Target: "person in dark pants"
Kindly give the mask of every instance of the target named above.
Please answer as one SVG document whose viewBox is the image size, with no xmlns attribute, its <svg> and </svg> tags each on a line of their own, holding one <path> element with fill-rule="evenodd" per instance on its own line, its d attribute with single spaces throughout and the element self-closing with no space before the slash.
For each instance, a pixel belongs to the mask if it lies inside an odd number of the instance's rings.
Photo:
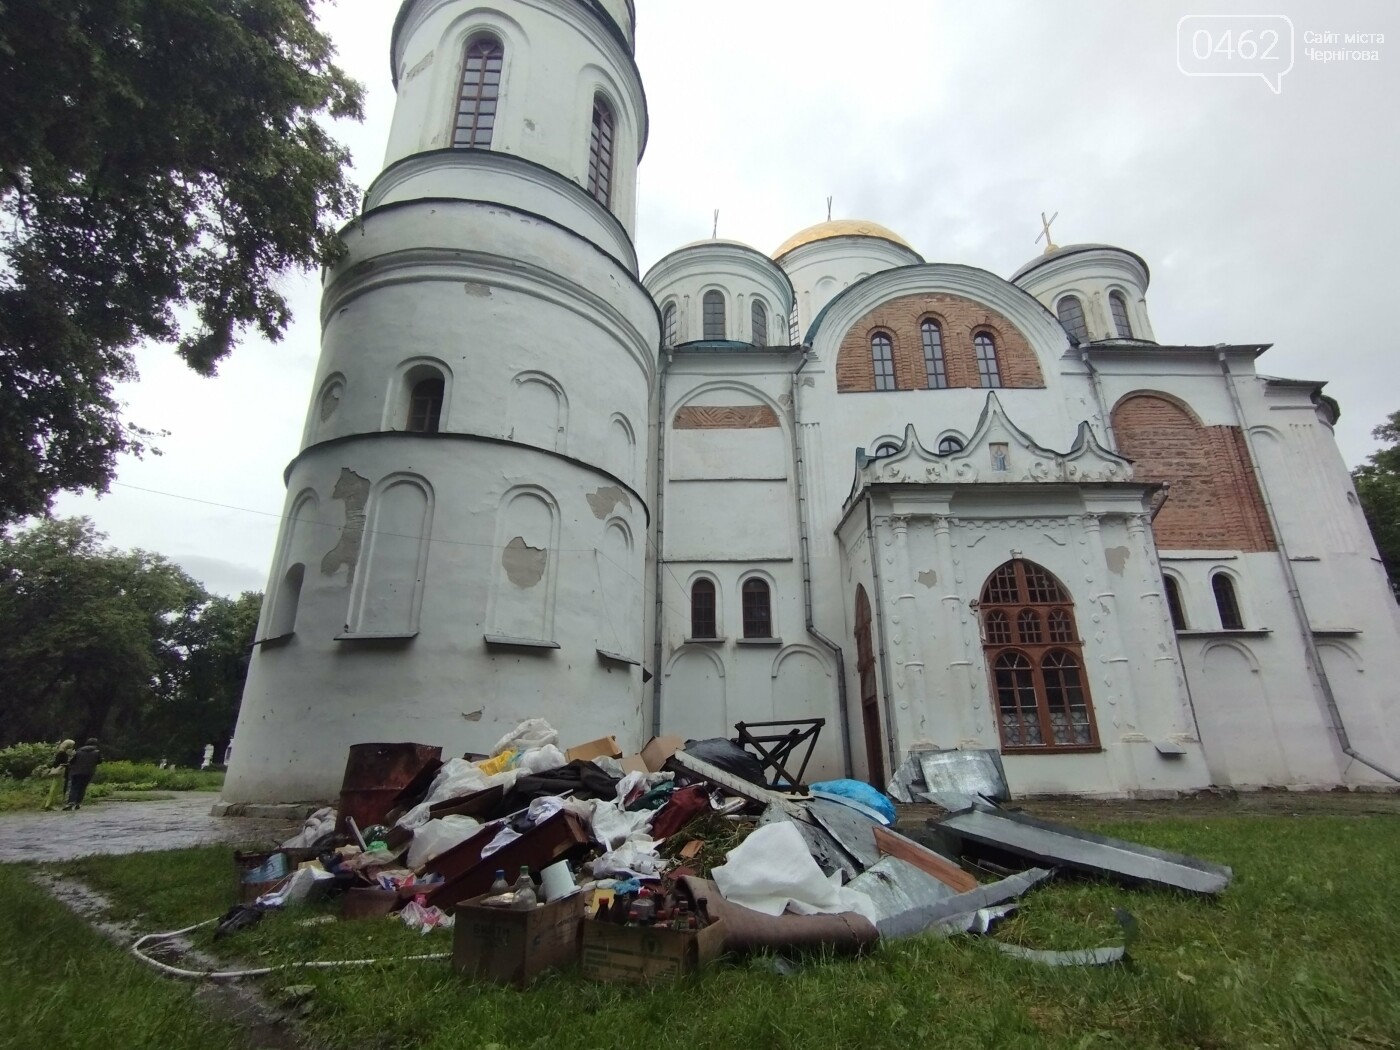
<svg viewBox="0 0 1400 1050">
<path fill-rule="evenodd" d="M 75 810 L 80 808 L 88 786 L 91 781 L 102 758 L 96 738 L 90 738 L 85 745 L 77 750 L 68 765 L 69 795 L 63 810 Z"/>
</svg>

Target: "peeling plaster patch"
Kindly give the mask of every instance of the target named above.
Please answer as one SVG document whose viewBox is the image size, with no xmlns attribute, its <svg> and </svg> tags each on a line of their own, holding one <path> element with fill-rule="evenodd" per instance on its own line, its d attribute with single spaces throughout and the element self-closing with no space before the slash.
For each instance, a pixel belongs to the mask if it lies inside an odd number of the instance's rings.
<svg viewBox="0 0 1400 1050">
<path fill-rule="evenodd" d="M 481 720 L 485 709 L 478 709 L 469 713 L 464 711 L 462 714 L 465 720 L 469 721 L 476 722 Z"/>
<path fill-rule="evenodd" d="M 533 133 L 536 129 L 536 123 L 531 119 L 524 119 L 524 124 L 525 128 Z"/>
<path fill-rule="evenodd" d="M 411 80 L 417 76 L 433 64 L 435 52 L 431 51 L 410 70 L 400 79 L 405 82 Z"/>
<path fill-rule="evenodd" d="M 932 588 L 937 582 L 937 573 L 933 570 L 925 570 L 918 574 L 918 582 L 928 588 Z"/>
<path fill-rule="evenodd" d="M 630 501 L 625 491 L 617 486 L 605 486 L 586 496 L 588 502 L 596 518 L 603 521 L 620 504 L 631 510 Z"/>
<path fill-rule="evenodd" d="M 523 588 L 530 588 L 538 584 L 543 577 L 547 563 L 547 550 L 529 546 L 522 537 L 518 536 L 509 542 L 502 553 L 502 564 L 510 581 L 517 586 Z"/>
<path fill-rule="evenodd" d="M 1105 556 L 1107 565 L 1111 573 L 1121 576 L 1130 557 L 1130 549 L 1124 545 L 1105 549 Z"/>
<path fill-rule="evenodd" d="M 338 543 L 321 560 L 322 575 L 333 576 L 343 567 L 348 566 L 347 586 L 351 585 L 360 552 L 366 520 L 366 506 L 370 488 L 370 480 L 343 466 L 331 497 L 344 502 L 346 519 Z"/>
<path fill-rule="evenodd" d="M 490 286 L 486 284 L 478 282 L 465 282 L 463 286 L 465 293 L 469 296 L 484 298 L 492 298 L 492 290 Z"/>
</svg>

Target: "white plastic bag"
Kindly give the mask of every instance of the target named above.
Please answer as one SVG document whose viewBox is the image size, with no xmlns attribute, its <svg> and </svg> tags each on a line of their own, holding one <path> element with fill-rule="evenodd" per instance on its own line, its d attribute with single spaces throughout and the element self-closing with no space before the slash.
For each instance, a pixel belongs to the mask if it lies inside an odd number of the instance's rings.
<svg viewBox="0 0 1400 1050">
<path fill-rule="evenodd" d="M 656 878 L 668 862 L 655 854 L 660 844 L 646 836 L 638 836 L 628 840 L 616 849 L 605 854 L 592 862 L 592 870 L 596 879 L 610 876 Z"/>
<path fill-rule="evenodd" d="M 415 831 L 408 855 L 408 867 L 416 869 L 444 852 L 469 839 L 482 829 L 480 822 L 469 816 L 455 814 L 429 821 Z"/>
<path fill-rule="evenodd" d="M 525 751 L 519 758 L 516 769 L 522 773 L 537 773 L 558 768 L 567 764 L 567 759 L 564 753 L 553 744 L 548 744 L 543 746 Z"/>
<path fill-rule="evenodd" d="M 509 749 L 524 751 L 558 744 L 559 735 L 545 719 L 533 718 L 522 722 L 514 729 L 499 740 L 491 750 L 490 756 L 494 756 Z"/>
</svg>

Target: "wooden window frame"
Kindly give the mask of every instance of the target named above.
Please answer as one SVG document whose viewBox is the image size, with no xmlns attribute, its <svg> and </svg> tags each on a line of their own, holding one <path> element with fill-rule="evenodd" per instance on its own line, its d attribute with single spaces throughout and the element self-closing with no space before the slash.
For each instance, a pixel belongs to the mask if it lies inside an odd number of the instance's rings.
<svg viewBox="0 0 1400 1050">
<path fill-rule="evenodd" d="M 1242 607 L 1239 602 L 1235 581 L 1228 572 L 1218 571 L 1211 575 L 1211 586 L 1222 630 L 1244 630 L 1245 626 Z"/>
<path fill-rule="evenodd" d="M 871 333 L 869 340 L 875 392 L 890 392 L 898 389 L 894 358 L 894 338 L 887 332 L 878 331 Z M 882 365 L 887 367 L 887 371 L 882 369 Z"/>
<path fill-rule="evenodd" d="M 921 321 L 920 327 L 927 378 L 927 389 L 947 389 L 949 385 L 946 366 L 946 357 L 941 324 L 935 318 L 926 318 Z"/>
<path fill-rule="evenodd" d="M 751 577 L 743 581 L 741 586 L 742 636 L 747 639 L 770 639 L 775 638 L 772 610 L 772 588 L 766 580 L 756 577 Z M 761 608 L 757 598 L 760 592 L 762 596 Z"/>
<path fill-rule="evenodd" d="M 984 585 L 979 605 L 991 701 L 1003 754 L 1085 753 L 1102 751 L 1086 665 L 1069 592 L 1044 567 L 1024 559 L 1015 559 L 995 569 Z M 1019 726 L 1027 727 L 1025 698 L 1034 697 L 1035 708 L 1034 724 L 1043 743 L 1008 743 L 1003 717 L 1009 706 L 1003 703 L 1004 687 L 1013 691 Z M 1061 710 L 1072 719 L 1074 706 L 1082 706 L 1086 714 L 1089 741 L 1055 742 L 1054 714 Z M 1050 660 L 1062 654 L 1070 659 L 1077 681 L 1070 685 L 1068 670 Z M 1026 667 L 1003 666 L 1004 658 L 1024 659 Z M 1070 640 L 1056 630 L 1067 622 Z M 1076 689 L 1083 705 L 1070 703 Z M 1016 673 L 1008 688 L 1003 676 Z M 1069 736 L 1075 735 L 1076 723 L 1069 722 Z M 1034 632 L 1025 628 L 1034 619 Z"/>
<path fill-rule="evenodd" d="M 588 174 L 588 190 L 591 196 L 606 208 L 610 208 L 616 149 L 616 119 L 612 106 L 603 95 L 599 94 L 594 97 L 591 126 Z"/>
<path fill-rule="evenodd" d="M 701 577 L 692 583 L 690 592 L 691 606 L 690 637 L 699 640 L 713 640 L 719 638 L 717 588 L 713 580 Z M 702 631 L 701 627 L 709 627 Z"/>
<path fill-rule="evenodd" d="M 1172 624 L 1175 631 L 1189 630 L 1189 621 L 1186 615 L 1178 581 L 1175 577 L 1165 573 L 1163 577 L 1164 587 L 1164 597 Z"/>
<path fill-rule="evenodd" d="M 1119 338 L 1130 339 L 1134 338 L 1131 321 L 1126 298 L 1121 291 L 1113 290 L 1109 294 L 1109 305 L 1116 336 Z"/>
<path fill-rule="evenodd" d="M 716 288 L 705 292 L 702 298 L 703 339 L 707 341 L 722 340 L 727 339 L 727 303 L 724 293 Z M 718 334 L 714 334 L 717 326 Z"/>
<path fill-rule="evenodd" d="M 452 147 L 459 149 L 491 149 L 496 117 L 499 111 L 504 61 L 504 44 L 491 34 L 481 34 L 469 41 L 464 49 L 458 84 L 458 94 L 452 134 Z"/>
<path fill-rule="evenodd" d="M 678 333 L 678 307 L 673 301 L 664 308 L 662 317 L 663 325 L 663 346 L 675 346 Z"/>
<path fill-rule="evenodd" d="M 417 380 L 410 389 L 408 414 L 405 424 L 405 430 L 413 433 L 438 433 L 440 429 L 441 415 L 446 389 L 445 379 L 439 375 L 430 375 Z M 424 389 L 431 385 L 436 385 L 436 392 Z"/>
<path fill-rule="evenodd" d="M 1087 319 L 1083 303 L 1077 295 L 1067 294 L 1056 300 L 1056 315 L 1062 327 L 1079 343 L 1089 343 Z M 1065 309 L 1067 304 L 1072 304 L 1072 309 Z"/>
<path fill-rule="evenodd" d="M 1003 388 L 1004 384 L 1001 376 L 995 338 L 989 331 L 974 332 L 973 341 L 979 378 L 979 384 L 982 388 L 991 389 Z"/>
<path fill-rule="evenodd" d="M 751 343 L 756 347 L 768 347 L 768 312 L 766 302 L 756 297 L 752 300 L 751 309 Z"/>
</svg>

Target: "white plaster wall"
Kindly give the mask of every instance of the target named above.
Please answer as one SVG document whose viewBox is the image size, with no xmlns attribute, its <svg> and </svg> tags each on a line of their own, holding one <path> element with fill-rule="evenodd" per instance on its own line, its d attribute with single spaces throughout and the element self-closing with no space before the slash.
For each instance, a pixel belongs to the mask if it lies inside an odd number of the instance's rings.
<svg viewBox="0 0 1400 1050">
<path fill-rule="evenodd" d="M 646 535 L 646 511 L 640 499 L 584 467 L 524 448 L 482 444 L 448 437 L 364 437 L 309 452 L 293 467 L 288 501 L 309 490 L 320 500 L 294 634 L 284 645 L 259 647 L 252 661 L 235 738 L 234 760 L 222 797 L 233 802 L 321 799 L 337 794 L 348 746 L 358 742 L 409 740 L 443 745 L 445 754 L 484 750 L 524 717 L 546 716 L 568 744 L 614 732 L 628 749 L 644 743 L 641 669 L 600 660 L 597 649 L 640 653 L 645 545 L 638 541 L 622 568 L 635 583 L 622 599 L 599 578 L 599 550 L 618 556 L 607 535 L 610 524 L 621 519 L 635 538 Z M 418 636 L 401 641 L 335 640 L 344 633 L 352 590 L 348 565 L 322 562 L 342 537 L 346 505 L 331 494 L 347 468 L 371 484 L 405 469 L 431 483 L 435 505 L 422 586 Z M 502 576 L 497 512 L 507 493 L 524 485 L 554 494 L 559 507 L 552 624 L 557 650 L 492 650 L 484 644 L 493 589 Z M 281 558 L 270 575 L 281 579 Z"/>
<path fill-rule="evenodd" d="M 1058 258 L 1052 255 L 1047 261 L 1015 281 L 1017 285 L 1034 295 L 1054 314 L 1060 297 L 1070 294 L 1078 296 L 1083 307 L 1090 340 L 1120 339 L 1112 320 L 1109 296 L 1115 290 L 1123 293 L 1134 340 L 1156 341 L 1146 301 L 1148 273 L 1132 255 L 1110 248 L 1099 248 L 1087 251 L 1073 251 Z"/>
<path fill-rule="evenodd" d="M 704 339 L 703 300 L 705 293 L 713 289 L 724 293 L 726 305 L 726 339 L 743 342 L 752 341 L 752 304 L 755 296 L 765 302 L 767 313 L 767 346 L 788 346 L 788 317 L 793 299 L 792 288 L 782 270 L 755 249 L 734 241 L 710 240 L 687 245 L 665 256 L 649 270 L 642 281 L 663 312 L 673 304 L 677 310 L 676 344 Z"/>
<path fill-rule="evenodd" d="M 504 45 L 504 69 L 491 149 L 527 158 L 586 186 L 594 94 L 602 92 L 612 103 L 617 123 L 611 207 L 631 235 L 635 221 L 636 167 L 645 137 L 646 111 L 639 74 L 624 45 L 580 4 L 525 0 L 494 7 L 463 0 L 423 0 L 398 38 L 395 61 L 399 76 L 398 100 L 386 155 L 386 165 L 415 153 L 451 147 L 463 53 L 467 41 L 480 32 L 494 32 Z"/>
</svg>

